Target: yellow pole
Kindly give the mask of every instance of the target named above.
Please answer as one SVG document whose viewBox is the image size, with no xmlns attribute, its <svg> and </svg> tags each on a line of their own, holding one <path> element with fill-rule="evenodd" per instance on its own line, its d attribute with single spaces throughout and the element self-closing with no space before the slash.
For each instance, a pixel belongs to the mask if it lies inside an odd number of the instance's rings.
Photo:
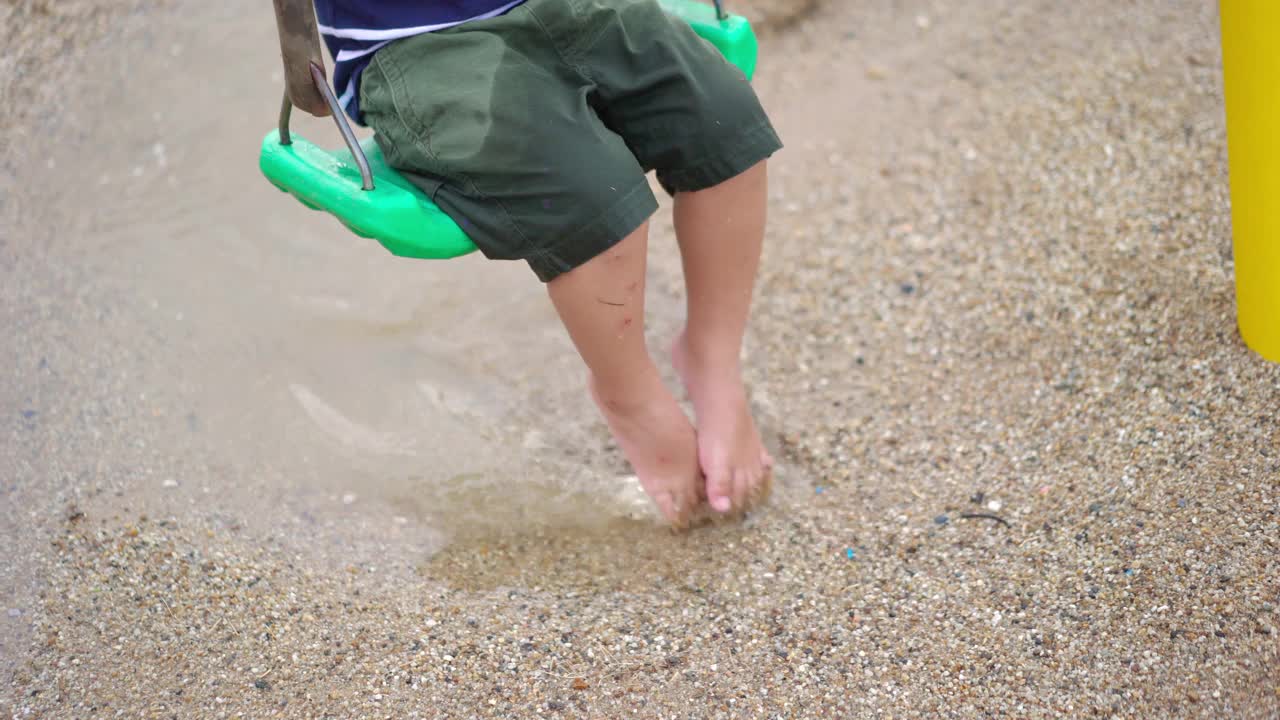
<svg viewBox="0 0 1280 720">
<path fill-rule="evenodd" d="M 1244 342 L 1268 360 L 1280 362 L 1280 0 L 1219 0 L 1222 44 L 1238 323 Z"/>
</svg>

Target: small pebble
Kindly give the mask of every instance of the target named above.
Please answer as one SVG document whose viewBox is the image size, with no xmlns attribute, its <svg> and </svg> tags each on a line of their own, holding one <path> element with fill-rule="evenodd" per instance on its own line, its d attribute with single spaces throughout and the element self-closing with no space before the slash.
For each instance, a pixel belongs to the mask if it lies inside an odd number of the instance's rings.
<svg viewBox="0 0 1280 720">
<path fill-rule="evenodd" d="M 949 516 L 945 515 L 940 515 L 934 518 L 934 523 L 941 526 L 949 523 Z"/>
<path fill-rule="evenodd" d="M 14 618 L 21 616 L 22 612 L 19 608 L 9 608 L 7 611 L 8 616 Z"/>
<path fill-rule="evenodd" d="M 341 500 L 344 505 L 349 505 L 353 504 L 356 500 L 356 495 L 352 493 L 347 493 L 342 496 Z"/>
<path fill-rule="evenodd" d="M 162 482 L 162 487 L 167 488 L 174 488 L 178 487 L 178 482 L 173 479 L 167 479 Z"/>
<path fill-rule="evenodd" d="M 1002 509 L 1003 506 L 1001 501 L 993 499 L 987 503 L 987 508 L 993 512 L 996 512 Z"/>
</svg>

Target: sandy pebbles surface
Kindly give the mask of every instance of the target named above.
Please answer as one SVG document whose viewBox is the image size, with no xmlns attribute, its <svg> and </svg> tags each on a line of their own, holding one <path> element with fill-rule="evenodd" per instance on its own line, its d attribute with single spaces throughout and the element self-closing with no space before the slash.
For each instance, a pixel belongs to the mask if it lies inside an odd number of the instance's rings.
<svg viewBox="0 0 1280 720">
<path fill-rule="evenodd" d="M 395 530 L 339 564 L 317 561 L 288 528 L 272 534 L 253 521 L 266 508 L 165 503 L 115 487 L 93 467 L 150 473 L 161 466 L 183 484 L 220 471 L 152 446 L 164 418 L 126 403 L 101 405 L 91 434 L 59 421 L 103 377 L 148 377 L 145 352 L 95 359 L 76 352 L 82 334 L 128 327 L 81 293 L 56 303 L 33 277 L 76 279 L 75 264 L 46 263 L 15 237 L 4 237 L 6 331 L 22 341 L 6 348 L 3 515 L 14 580 L 4 613 L 4 717 L 429 717 L 1272 718 L 1280 716 L 1280 370 L 1247 351 L 1233 327 L 1232 268 L 1218 40 L 1214 2 L 904 2 L 832 3 L 765 42 L 758 85 L 789 147 L 774 162 L 770 237 L 748 353 L 753 391 L 786 463 L 776 501 L 746 523 L 673 537 L 642 521 L 566 527 L 530 524 L 473 532 L 415 560 L 398 554 Z M 654 250 L 654 293 L 672 300 L 680 282 L 675 254 Z M 655 248 L 670 241 L 670 227 L 657 222 Z M 331 532 L 366 533 L 357 522 Z"/>
</svg>

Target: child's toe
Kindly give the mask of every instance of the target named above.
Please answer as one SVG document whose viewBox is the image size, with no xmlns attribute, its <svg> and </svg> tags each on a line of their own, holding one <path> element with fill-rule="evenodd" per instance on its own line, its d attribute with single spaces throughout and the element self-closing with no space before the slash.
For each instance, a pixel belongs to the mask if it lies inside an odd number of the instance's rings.
<svg viewBox="0 0 1280 720">
<path fill-rule="evenodd" d="M 707 474 L 707 491 L 708 501 L 712 508 L 718 512 L 723 513 L 729 512 L 734 505 L 734 490 L 732 473 L 725 471 L 720 471 Z"/>
<path fill-rule="evenodd" d="M 677 497 L 672 493 L 668 492 L 661 492 L 654 495 L 653 499 L 664 519 L 673 526 L 680 527 L 684 524 L 681 520 L 682 516 L 681 507 L 681 503 Z"/>
</svg>

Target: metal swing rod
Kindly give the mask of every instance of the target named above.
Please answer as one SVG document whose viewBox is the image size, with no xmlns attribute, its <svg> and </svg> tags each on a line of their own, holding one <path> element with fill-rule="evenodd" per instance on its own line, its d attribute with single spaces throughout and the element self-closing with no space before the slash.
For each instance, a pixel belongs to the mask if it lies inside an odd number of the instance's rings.
<svg viewBox="0 0 1280 720">
<path fill-rule="evenodd" d="M 279 134 L 282 145 L 291 145 L 289 126 L 292 107 L 296 105 L 313 116 L 321 117 L 331 115 L 360 171 L 363 190 L 374 190 L 373 177 L 367 159 L 330 87 L 324 72 L 324 63 L 312 0 L 273 0 L 285 73 L 285 87 L 279 119 Z"/>
<path fill-rule="evenodd" d="M 329 112 L 333 117 L 340 132 L 360 171 L 363 190 L 374 190 L 374 185 L 372 173 L 367 159 L 326 79 L 323 69 L 315 64 L 310 64 L 310 72 L 314 85 L 321 93 Z M 282 106 L 279 121 L 279 134 L 282 144 L 287 145 L 291 144 L 289 126 L 292 104 L 288 90 L 283 95 Z"/>
</svg>

